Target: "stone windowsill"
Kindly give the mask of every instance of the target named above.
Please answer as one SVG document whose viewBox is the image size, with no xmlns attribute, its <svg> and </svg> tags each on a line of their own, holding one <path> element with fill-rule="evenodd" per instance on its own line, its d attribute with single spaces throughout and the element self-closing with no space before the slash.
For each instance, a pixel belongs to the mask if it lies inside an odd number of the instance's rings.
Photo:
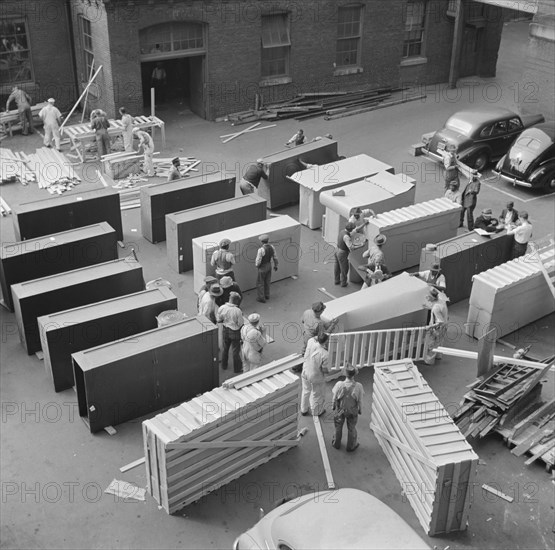
<svg viewBox="0 0 555 550">
<path fill-rule="evenodd" d="M 288 76 L 283 76 L 285 77 L 266 78 L 260 81 L 259 84 L 260 87 L 265 87 L 279 85 L 287 84 L 292 82 L 292 78 Z"/>
<path fill-rule="evenodd" d="M 410 57 L 402 60 L 400 64 L 401 67 L 419 65 L 426 64 L 428 61 L 427 57 L 423 57 L 420 56 L 416 57 Z"/>
<path fill-rule="evenodd" d="M 346 67 L 336 68 L 334 71 L 333 76 L 342 76 L 362 73 L 363 72 L 363 68 L 359 66 L 356 66 L 352 67 Z"/>
</svg>

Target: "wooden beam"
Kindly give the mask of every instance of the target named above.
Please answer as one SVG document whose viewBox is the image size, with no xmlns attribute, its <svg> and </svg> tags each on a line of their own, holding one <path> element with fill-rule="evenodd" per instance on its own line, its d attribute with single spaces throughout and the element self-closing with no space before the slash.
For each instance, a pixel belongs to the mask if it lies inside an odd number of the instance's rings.
<svg viewBox="0 0 555 550">
<path fill-rule="evenodd" d="M 514 499 L 511 497 L 495 489 L 488 485 L 484 484 L 483 483 L 482 488 L 482 489 L 503 499 L 510 503 L 512 503 Z"/>
<path fill-rule="evenodd" d="M 145 463 L 145 456 L 141 458 L 136 460 L 124 466 L 120 467 L 120 472 L 125 472 L 130 470 L 140 465 Z"/>
<path fill-rule="evenodd" d="M 319 418 L 318 416 L 313 416 L 313 420 L 320 450 L 327 482 L 328 489 L 335 489 L 335 485 L 327 452 L 324 438 Z"/>
</svg>

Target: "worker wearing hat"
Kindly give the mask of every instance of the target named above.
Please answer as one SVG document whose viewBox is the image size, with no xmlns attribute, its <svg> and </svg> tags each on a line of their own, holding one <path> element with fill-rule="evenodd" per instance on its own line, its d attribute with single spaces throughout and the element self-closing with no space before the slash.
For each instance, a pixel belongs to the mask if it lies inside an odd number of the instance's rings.
<svg viewBox="0 0 555 550">
<path fill-rule="evenodd" d="M 257 313 L 252 313 L 247 317 L 248 323 L 243 325 L 241 329 L 243 372 L 247 372 L 260 366 L 262 362 L 262 356 L 263 350 L 266 344 L 265 329 L 260 322 L 260 315 Z"/>
<path fill-rule="evenodd" d="M 320 416 L 326 412 L 324 408 L 325 398 L 325 376 L 328 372 L 328 356 L 329 358 L 328 345 L 329 335 L 324 332 L 308 340 L 305 352 L 301 377 L 302 387 L 302 391 L 300 409 L 302 415 L 307 415 L 311 408 L 313 416 Z"/>
<path fill-rule="evenodd" d="M 274 271 L 277 271 L 278 267 L 278 262 L 276 250 L 269 242 L 269 235 L 265 234 L 259 236 L 259 240 L 261 245 L 257 252 L 255 263 L 258 271 L 257 276 L 257 301 L 263 303 L 270 298 L 270 290 L 272 267 L 272 261 Z"/>
<path fill-rule="evenodd" d="M 505 228 L 497 222 L 499 221 L 493 217 L 493 213 L 491 208 L 483 209 L 481 215 L 476 218 L 474 225 L 475 229 L 480 229 L 488 232 L 489 233 L 493 233 L 501 231 Z"/>
<path fill-rule="evenodd" d="M 424 361 L 428 364 L 433 365 L 435 361 L 441 359 L 441 354 L 433 351 L 436 348 L 442 345 L 447 332 L 448 318 L 448 310 L 445 302 L 436 288 L 430 287 L 426 298 L 428 303 L 423 306 L 431 310 L 430 325 L 427 330 L 428 334 L 427 347 Z"/>
<path fill-rule="evenodd" d="M 250 164 L 243 176 L 239 185 L 243 195 L 254 193 L 258 187 L 261 179 L 268 180 L 268 175 L 265 170 L 265 163 L 263 158 L 257 159 L 256 164 Z"/>
<path fill-rule="evenodd" d="M 205 293 L 200 301 L 199 308 L 199 315 L 203 315 L 209 319 L 215 324 L 217 323 L 216 314 L 218 307 L 216 303 L 215 299 L 223 294 L 223 290 L 218 283 L 211 285 L 209 290 Z"/>
<path fill-rule="evenodd" d="M 310 339 L 324 332 L 331 332 L 337 323 L 337 319 L 333 319 L 329 321 L 322 319 L 321 316 L 326 307 L 323 302 L 319 301 L 312 304 L 310 309 L 305 310 L 301 318 L 301 322 L 303 339 L 303 343 L 302 354 L 306 351 L 307 344 Z"/>
<path fill-rule="evenodd" d="M 347 278 L 349 267 L 349 254 L 353 247 L 352 234 L 356 228 L 355 224 L 351 222 L 347 222 L 344 229 L 340 231 L 334 256 L 335 260 L 334 269 L 334 281 L 336 285 L 342 284 L 340 285 L 345 288 L 348 284 Z"/>
<path fill-rule="evenodd" d="M 34 133 L 34 128 L 31 107 L 31 98 L 27 92 L 16 85 L 12 87 L 12 91 L 7 100 L 6 105 L 6 112 L 10 111 L 10 104 L 15 101 L 22 130 L 22 134 L 26 135 Z"/>
<path fill-rule="evenodd" d="M 462 205 L 462 192 L 459 185 L 456 181 L 450 181 L 448 188 L 444 193 L 444 197 L 459 205 Z"/>
<path fill-rule="evenodd" d="M 122 134 L 124 149 L 127 152 L 133 152 L 133 130 L 134 118 L 127 111 L 123 106 L 119 108 L 119 113 L 121 116 L 122 130 Z"/>
<path fill-rule="evenodd" d="M 241 299 L 240 295 L 235 292 L 230 292 L 228 301 L 219 307 L 216 313 L 216 319 L 222 326 L 222 354 L 221 358 L 222 364 L 222 369 L 226 370 L 228 366 L 229 350 L 232 349 L 233 366 L 235 374 L 242 372 L 243 367 L 240 354 L 241 348 L 241 329 L 244 324 L 243 314 L 239 306 Z"/>
<path fill-rule="evenodd" d="M 215 268 L 216 276 L 219 281 L 223 276 L 228 276 L 235 280 L 234 268 L 235 260 L 234 255 L 229 250 L 231 243 L 231 239 L 225 238 L 220 241 L 218 249 L 213 252 L 211 259 L 211 265 Z"/>
<path fill-rule="evenodd" d="M 462 195 L 462 208 L 460 216 L 460 222 L 459 227 L 463 227 L 464 217 L 466 212 L 468 230 L 473 232 L 474 226 L 474 213 L 477 203 L 477 197 L 481 189 L 480 181 L 477 173 L 474 173 L 464 188 Z"/>
<path fill-rule="evenodd" d="M 144 155 L 143 162 L 143 170 L 147 175 L 151 177 L 155 175 L 153 160 L 154 147 L 154 143 L 152 137 L 148 133 L 143 130 L 139 128 L 133 128 L 133 135 L 139 139 L 139 145 L 138 143 L 139 150 L 142 146 Z"/>
<path fill-rule="evenodd" d="M 368 258 L 368 265 L 380 263 L 382 266 L 385 262 L 385 256 L 383 252 L 382 248 L 385 244 L 387 240 L 386 236 L 382 234 L 378 234 L 373 238 L 372 242 L 369 246 L 368 250 L 365 251 L 362 256 L 364 258 Z"/>
<path fill-rule="evenodd" d="M 43 142 L 46 147 L 50 148 L 54 142 L 57 151 L 61 151 L 61 138 L 59 129 L 62 121 L 62 117 L 61 113 L 55 105 L 55 98 L 49 98 L 46 106 L 41 109 L 39 113 L 39 116 L 43 122 L 44 132 L 44 137 Z"/>
<path fill-rule="evenodd" d="M 347 452 L 354 452 L 359 446 L 356 427 L 358 416 L 362 414 L 362 406 L 364 394 L 364 390 L 362 384 L 354 380 L 357 373 L 357 369 L 348 363 L 344 369 L 346 377 L 344 381 L 340 381 L 336 383 L 332 391 L 334 416 L 335 434 L 332 440 L 332 446 L 337 449 L 340 449 L 341 445 L 343 426 L 346 421 L 347 425 L 348 435 L 346 448 Z"/>
<path fill-rule="evenodd" d="M 350 222 L 355 224 L 355 231 L 362 232 L 363 229 L 369 222 L 367 218 L 371 217 L 375 217 L 375 212 L 371 209 L 362 209 L 358 206 L 352 213 L 348 220 Z"/>
<path fill-rule="evenodd" d="M 452 144 L 447 144 L 443 154 L 443 162 L 445 170 L 444 177 L 444 190 L 449 189 L 450 184 L 454 182 L 458 190 L 460 185 L 459 170 L 456 152 L 456 146 Z"/>
<path fill-rule="evenodd" d="M 220 279 L 219 283 L 223 290 L 223 293 L 221 297 L 216 299 L 217 306 L 220 306 L 228 302 L 230 297 L 231 293 L 236 293 L 239 297 L 239 301 L 237 305 L 240 305 L 243 295 L 241 290 L 239 286 L 230 276 L 226 275 Z"/>
<path fill-rule="evenodd" d="M 209 291 L 210 287 L 214 284 L 218 283 L 218 279 L 216 277 L 212 276 L 206 276 L 204 279 L 204 283 L 202 287 L 199 289 L 197 297 L 197 310 L 199 310 L 200 304 L 200 302 L 205 293 Z"/>
<path fill-rule="evenodd" d="M 179 157 L 176 157 L 171 160 L 172 165 L 168 173 L 167 179 L 167 183 L 168 182 L 175 180 L 180 179 L 183 177 L 179 169 L 180 165 L 180 161 Z"/>
<path fill-rule="evenodd" d="M 366 265 L 360 265 L 357 269 L 362 272 L 364 281 L 361 290 L 377 284 L 385 280 L 389 279 L 392 275 L 388 267 L 384 264 L 382 259 L 383 255 L 379 255 L 376 261 L 367 263 Z"/>
<path fill-rule="evenodd" d="M 433 287 L 442 293 L 446 290 L 446 281 L 444 276 L 441 272 L 440 262 L 434 261 L 429 270 L 419 271 L 421 272 L 410 273 L 411 276 L 418 277 L 432 287 Z"/>
<path fill-rule="evenodd" d="M 99 109 L 94 111 L 94 117 L 91 113 L 91 129 L 95 131 L 95 136 L 97 148 L 97 159 L 101 161 L 101 157 L 110 153 L 111 151 L 111 144 L 110 137 L 107 130 L 110 128 L 110 122 L 105 112 Z"/>
</svg>

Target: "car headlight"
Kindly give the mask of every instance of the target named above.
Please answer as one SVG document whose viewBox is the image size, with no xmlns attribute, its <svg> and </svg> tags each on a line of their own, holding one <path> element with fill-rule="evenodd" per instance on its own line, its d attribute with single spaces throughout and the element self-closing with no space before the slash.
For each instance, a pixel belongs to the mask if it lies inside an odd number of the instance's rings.
<svg viewBox="0 0 555 550">
<path fill-rule="evenodd" d="M 496 166 L 496 170 L 499 171 L 501 170 L 505 160 L 506 155 L 505 155 L 497 162 Z"/>
</svg>

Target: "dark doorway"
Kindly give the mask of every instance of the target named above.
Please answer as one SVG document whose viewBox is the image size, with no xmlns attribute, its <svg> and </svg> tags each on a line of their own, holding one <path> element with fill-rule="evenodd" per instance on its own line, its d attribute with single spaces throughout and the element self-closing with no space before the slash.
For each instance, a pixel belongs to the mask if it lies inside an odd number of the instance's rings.
<svg viewBox="0 0 555 550">
<path fill-rule="evenodd" d="M 188 108 L 198 115 L 204 117 L 203 82 L 203 64 L 204 56 L 195 56 L 155 61 L 141 62 L 143 102 L 145 107 L 150 108 L 152 74 L 159 62 L 166 73 L 166 85 L 156 98 L 156 108 L 163 108 L 180 104 L 180 108 Z"/>
<path fill-rule="evenodd" d="M 460 77 L 472 76 L 477 74 L 477 67 L 480 49 L 481 47 L 481 38 L 483 29 L 469 26 L 467 26 L 464 31 L 463 43 L 462 47 L 460 67 Z"/>
</svg>

